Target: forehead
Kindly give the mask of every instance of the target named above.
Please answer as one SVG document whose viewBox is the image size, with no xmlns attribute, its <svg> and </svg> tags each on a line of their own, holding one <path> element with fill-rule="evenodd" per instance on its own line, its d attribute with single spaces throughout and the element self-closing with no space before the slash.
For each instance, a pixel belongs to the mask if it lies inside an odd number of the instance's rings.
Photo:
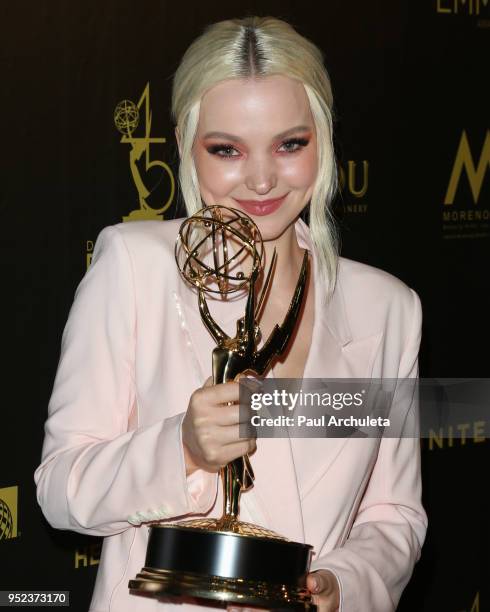
<svg viewBox="0 0 490 612">
<path fill-rule="evenodd" d="M 275 134 L 299 124 L 308 124 L 314 126 L 307 94 L 301 81 L 282 75 L 272 75 L 263 78 L 232 79 L 221 82 L 207 91 L 201 101 L 198 130 L 201 134 L 210 130 L 227 131 L 245 137 L 255 132 Z"/>
</svg>

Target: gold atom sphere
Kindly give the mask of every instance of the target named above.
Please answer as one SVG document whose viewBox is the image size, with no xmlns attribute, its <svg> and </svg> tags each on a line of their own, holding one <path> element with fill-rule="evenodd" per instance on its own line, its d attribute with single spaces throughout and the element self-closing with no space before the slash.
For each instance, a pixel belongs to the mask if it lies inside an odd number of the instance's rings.
<svg viewBox="0 0 490 612">
<path fill-rule="evenodd" d="M 180 227 L 175 246 L 175 258 L 182 276 L 190 283 L 206 292 L 228 294 L 239 290 L 249 283 L 253 271 L 262 267 L 263 255 L 263 243 L 259 230 L 253 219 L 241 211 L 233 208 L 217 205 L 204 207 L 186 219 Z M 247 277 L 241 269 L 233 270 L 248 257 L 252 257 L 253 264 Z M 233 254 L 229 254 L 229 243 L 233 244 Z"/>
<path fill-rule="evenodd" d="M 117 104 L 114 113 L 114 123 L 119 132 L 127 136 L 131 136 L 131 135 L 139 124 L 139 111 L 135 103 L 130 100 L 123 100 Z"/>
</svg>

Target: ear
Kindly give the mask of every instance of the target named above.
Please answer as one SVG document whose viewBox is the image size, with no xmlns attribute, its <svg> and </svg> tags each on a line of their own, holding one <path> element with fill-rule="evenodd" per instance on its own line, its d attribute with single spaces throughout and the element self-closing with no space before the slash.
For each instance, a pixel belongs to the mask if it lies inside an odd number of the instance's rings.
<svg viewBox="0 0 490 612">
<path fill-rule="evenodd" d="M 181 141 L 180 134 L 178 126 L 176 126 L 175 129 L 175 135 L 179 151 L 179 155 L 181 158 L 182 154 L 181 145 Z"/>
</svg>

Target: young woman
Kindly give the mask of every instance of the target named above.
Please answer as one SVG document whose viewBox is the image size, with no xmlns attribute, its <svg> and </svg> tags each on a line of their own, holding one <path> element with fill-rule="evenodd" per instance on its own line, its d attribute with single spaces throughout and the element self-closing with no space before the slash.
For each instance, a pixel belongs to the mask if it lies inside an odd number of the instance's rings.
<svg viewBox="0 0 490 612">
<path fill-rule="evenodd" d="M 35 474 L 39 502 L 48 521 L 55 527 L 105 537 L 90 610 L 125 612 L 173 609 L 173 605 L 129 594 L 127 583 L 143 568 L 150 522 L 202 515 L 220 517 L 223 493 L 218 485 L 218 468 L 249 452 L 256 476 L 254 487 L 242 495 L 240 519 L 268 527 L 293 540 L 313 544 L 315 552 L 307 584 L 322 612 L 394 611 L 423 545 L 428 521 L 422 505 L 418 438 L 242 439 L 238 432 L 238 405 L 238 382 L 211 385 L 211 352 L 215 344 L 200 320 L 195 292 L 181 278 L 174 259 L 174 244 L 182 219 L 161 222 L 143 221 L 108 226 L 99 233 L 92 263 L 77 290 L 63 335 L 60 360 L 49 407 L 42 461 Z M 172 108 L 180 157 L 180 185 L 189 216 L 205 205 L 219 204 L 242 210 L 254 219 L 263 237 L 267 263 L 276 247 L 277 264 L 260 322 L 263 339 L 283 319 L 291 299 L 306 249 L 312 266 L 298 329 L 285 354 L 266 375 L 282 378 L 417 378 L 417 361 L 421 331 L 421 307 L 417 293 L 389 273 L 338 256 L 329 206 L 336 189 L 336 170 L 332 142 L 332 93 L 320 51 L 285 22 L 272 18 L 249 17 L 212 24 L 187 50 L 174 78 Z M 219 296 L 207 301 L 214 319 L 233 335 L 236 320 L 244 314 L 245 297 L 224 303 Z M 299 216 L 304 210 L 309 212 L 309 227 Z M 201 607 L 184 604 L 187 611 Z"/>
</svg>

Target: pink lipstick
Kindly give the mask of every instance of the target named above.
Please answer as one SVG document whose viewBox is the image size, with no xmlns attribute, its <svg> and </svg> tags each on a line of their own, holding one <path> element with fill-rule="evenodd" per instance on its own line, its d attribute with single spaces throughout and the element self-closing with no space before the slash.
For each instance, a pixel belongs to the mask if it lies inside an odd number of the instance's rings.
<svg viewBox="0 0 490 612">
<path fill-rule="evenodd" d="M 271 214 L 281 206 L 288 194 L 286 194 L 280 198 L 265 200 L 241 200 L 234 198 L 237 203 L 249 214 L 259 216 L 263 216 Z"/>
</svg>

